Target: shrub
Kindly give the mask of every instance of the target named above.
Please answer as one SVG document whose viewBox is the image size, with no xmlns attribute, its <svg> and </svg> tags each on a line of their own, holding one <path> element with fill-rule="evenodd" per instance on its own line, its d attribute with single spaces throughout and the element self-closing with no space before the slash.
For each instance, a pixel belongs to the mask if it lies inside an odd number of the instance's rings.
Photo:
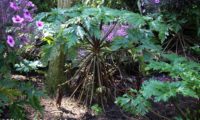
<svg viewBox="0 0 200 120">
<path fill-rule="evenodd" d="M 30 85 L 21 83 L 14 80 L 11 80 L 11 68 L 15 63 L 18 59 L 17 52 L 17 50 L 31 41 L 31 36 L 35 28 L 33 16 L 36 9 L 36 7 L 31 1 L 27 0 L 1 0 L 0 3 L 0 55 L 1 53 L 0 60 L 0 112 L 4 112 L 2 110 L 8 107 L 11 114 L 9 117 L 18 119 L 19 118 L 24 118 L 24 105 L 27 104 L 31 105 L 34 108 L 41 111 L 41 107 L 39 104 L 39 97 L 41 95 L 36 93 L 34 89 Z"/>
<path fill-rule="evenodd" d="M 156 102 L 163 102 L 172 103 L 175 107 L 178 112 L 183 119 L 196 119 L 195 116 L 190 116 L 183 112 L 187 110 L 186 109 L 182 110 L 178 105 L 179 101 L 181 101 L 180 96 L 192 98 L 197 100 L 198 102 L 200 95 L 200 75 L 199 77 L 200 69 L 199 64 L 195 62 L 187 60 L 186 58 L 177 56 L 178 55 L 172 54 L 164 54 L 163 57 L 165 61 L 151 61 L 149 65 L 147 65 L 146 70 L 153 70 L 157 72 L 166 73 L 168 73 L 172 78 L 171 82 L 167 81 L 163 81 L 157 80 L 154 78 L 144 82 L 142 87 L 140 91 L 139 92 L 131 91 L 131 95 L 126 94 L 123 96 L 118 98 L 116 102 L 118 104 L 123 108 L 128 111 L 130 112 L 135 111 L 134 114 L 138 114 L 143 115 L 150 111 L 151 113 L 152 111 L 152 107 L 151 109 L 150 105 L 146 106 L 142 105 L 147 102 L 150 103 L 153 101 Z M 144 102 L 139 103 L 139 105 L 136 105 L 135 102 L 137 99 L 141 99 L 141 97 Z M 137 111 L 141 110 L 142 108 L 143 114 Z M 140 106 L 142 107 L 137 107 Z"/>
</svg>

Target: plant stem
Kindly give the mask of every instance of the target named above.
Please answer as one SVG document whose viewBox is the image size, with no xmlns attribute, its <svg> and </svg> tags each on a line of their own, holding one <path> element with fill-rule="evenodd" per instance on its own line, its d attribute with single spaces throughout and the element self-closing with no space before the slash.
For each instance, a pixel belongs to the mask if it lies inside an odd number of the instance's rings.
<svg viewBox="0 0 200 120">
<path fill-rule="evenodd" d="M 187 120 L 187 118 L 185 114 L 176 103 L 172 100 L 172 104 L 174 105 L 176 109 L 180 114 L 184 120 Z"/>
</svg>

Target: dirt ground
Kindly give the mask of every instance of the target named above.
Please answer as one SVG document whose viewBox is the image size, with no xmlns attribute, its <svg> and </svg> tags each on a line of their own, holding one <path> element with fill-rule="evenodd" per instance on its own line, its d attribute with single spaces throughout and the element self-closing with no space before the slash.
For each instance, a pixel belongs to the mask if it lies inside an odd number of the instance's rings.
<svg viewBox="0 0 200 120">
<path fill-rule="evenodd" d="M 42 97 L 40 102 L 44 109 L 42 116 L 40 113 L 35 112 L 32 108 L 27 106 L 26 111 L 28 120 L 41 120 L 39 119 L 46 120 L 162 120 L 162 117 L 158 116 L 154 113 L 150 112 L 145 116 L 136 118 L 127 113 L 126 113 L 119 108 L 119 107 L 114 104 L 109 106 L 106 109 L 105 113 L 104 113 L 100 115 L 95 115 L 93 111 L 92 112 L 90 108 L 83 105 L 79 103 L 74 99 L 69 99 L 69 97 L 65 96 L 64 96 L 62 100 L 61 107 L 59 108 L 58 109 L 55 103 L 56 100 L 47 96 L 46 97 Z M 178 114 L 176 111 L 174 106 L 170 104 L 158 103 L 157 103 L 153 105 L 154 111 L 170 118 L 170 119 L 177 115 Z M 44 81 L 43 83 L 44 77 L 42 76 L 32 76 L 28 75 L 28 79 L 26 76 L 20 75 L 13 75 L 13 78 L 18 80 L 27 81 L 31 81 L 37 89 L 43 90 L 44 88 Z M 191 108 L 197 109 L 196 106 L 192 107 L 191 104 L 185 104 L 188 103 L 192 103 L 189 101 L 193 100 L 189 98 L 190 99 L 183 99 L 183 101 L 179 103 L 179 104 L 181 108 L 187 106 Z M 163 76 L 162 77 L 157 79 L 166 80 L 164 79 L 168 80 L 170 78 Z M 193 103 L 195 102 L 194 100 Z"/>
<path fill-rule="evenodd" d="M 47 96 L 42 98 L 41 99 L 41 105 L 43 106 L 44 110 L 43 115 L 34 111 L 32 108 L 27 106 L 26 110 L 27 112 L 27 119 L 31 120 L 35 119 L 50 120 L 140 120 L 142 119 L 137 119 L 130 117 L 131 116 L 123 112 L 120 108 L 115 105 L 109 106 L 109 107 L 106 111 L 106 112 L 100 115 L 95 115 L 94 112 L 91 111 L 91 109 L 79 103 L 74 99 L 70 99 L 69 97 L 65 96 L 62 100 L 61 107 L 59 108 L 58 109 L 55 103 L 56 100 Z M 32 81 L 32 82 L 37 89 L 43 90 L 44 88 L 44 82 L 43 84 L 44 77 L 42 76 L 29 76 L 28 74 L 28 79 L 26 76 L 22 75 L 13 75 L 12 77 L 15 79 L 25 81 L 30 80 L 28 81 Z"/>
<path fill-rule="evenodd" d="M 44 106 L 44 115 L 39 117 L 43 119 L 44 120 L 136 120 L 136 119 L 129 117 L 123 113 L 117 108 L 112 108 L 104 114 L 96 116 L 93 112 L 83 105 L 80 104 L 75 101 L 77 100 L 69 99 L 68 97 L 64 97 L 63 100 L 61 107 L 62 108 L 57 108 L 55 104 L 55 100 L 48 98 L 42 98 L 41 101 L 42 106 Z M 32 120 L 34 117 L 33 111 L 29 111 L 28 114 L 28 119 Z"/>
</svg>

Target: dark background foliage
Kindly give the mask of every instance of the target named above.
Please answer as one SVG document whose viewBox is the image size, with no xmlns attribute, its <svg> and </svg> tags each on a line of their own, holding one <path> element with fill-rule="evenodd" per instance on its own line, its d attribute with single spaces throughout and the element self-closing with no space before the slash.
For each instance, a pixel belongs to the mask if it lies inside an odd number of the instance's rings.
<svg viewBox="0 0 200 120">
<path fill-rule="evenodd" d="M 38 8 L 37 12 L 39 13 L 40 12 L 46 12 L 51 10 L 51 8 L 55 8 L 57 4 L 57 0 L 31 0 L 37 7 Z"/>
</svg>

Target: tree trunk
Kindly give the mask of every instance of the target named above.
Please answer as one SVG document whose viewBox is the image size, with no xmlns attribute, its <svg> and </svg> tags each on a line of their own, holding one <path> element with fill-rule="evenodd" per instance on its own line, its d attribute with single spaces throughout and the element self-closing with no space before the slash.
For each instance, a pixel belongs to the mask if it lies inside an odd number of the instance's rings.
<svg viewBox="0 0 200 120">
<path fill-rule="evenodd" d="M 58 4 L 57 4 L 59 8 L 67 8 L 71 6 L 73 2 L 73 0 L 58 0 Z"/>
<path fill-rule="evenodd" d="M 49 63 L 49 67 L 48 72 L 46 78 L 46 88 L 47 92 L 50 96 L 55 97 L 56 93 L 56 88 L 57 90 L 58 85 L 65 81 L 66 81 L 67 76 L 66 78 L 64 71 L 65 57 L 66 56 L 64 52 L 64 46 L 60 46 L 59 54 L 58 55 L 55 59 L 50 61 Z M 73 1 L 74 0 L 60 0 L 56 1 L 58 2 L 58 7 L 61 8 L 65 8 L 70 7 Z"/>
</svg>

